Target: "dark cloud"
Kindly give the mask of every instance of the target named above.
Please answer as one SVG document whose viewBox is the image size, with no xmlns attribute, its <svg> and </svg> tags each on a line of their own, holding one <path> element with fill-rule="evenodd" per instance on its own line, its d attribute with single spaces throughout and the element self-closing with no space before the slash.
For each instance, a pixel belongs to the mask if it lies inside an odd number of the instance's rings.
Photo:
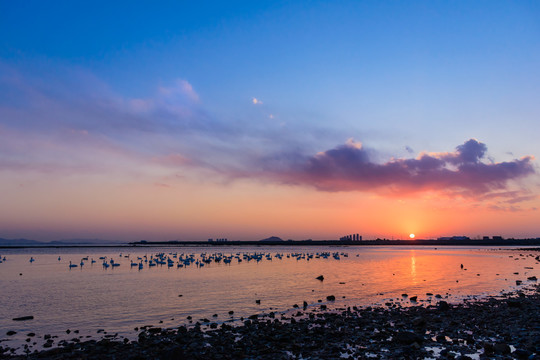
<svg viewBox="0 0 540 360">
<path fill-rule="evenodd" d="M 362 191 L 385 190 L 402 193 L 426 190 L 454 191 L 475 196 L 486 194 L 492 191 L 505 189 L 509 182 L 535 173 L 532 162 L 533 158 L 529 156 L 507 162 L 483 162 L 487 152 L 487 145 L 471 138 L 463 144 L 456 147 L 455 152 L 435 153 L 423 153 L 418 158 L 402 159 L 393 159 L 385 163 L 377 163 L 371 160 L 370 153 L 359 144 L 351 141 L 344 145 L 306 158 L 303 164 L 299 166 L 297 160 L 295 167 L 279 174 L 286 182 L 302 185 L 310 185 L 325 191 L 339 191 L 358 190 Z"/>
<path fill-rule="evenodd" d="M 461 145 L 457 146 L 456 151 L 456 164 L 465 163 L 477 163 L 481 159 L 482 159 L 487 151 L 487 147 L 485 144 L 481 143 L 474 139 L 471 139 Z"/>
</svg>

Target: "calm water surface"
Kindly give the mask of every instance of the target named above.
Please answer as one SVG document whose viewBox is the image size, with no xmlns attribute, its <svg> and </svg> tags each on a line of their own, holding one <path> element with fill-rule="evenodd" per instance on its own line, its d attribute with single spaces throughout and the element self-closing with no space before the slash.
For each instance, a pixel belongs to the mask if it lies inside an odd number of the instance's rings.
<svg viewBox="0 0 540 360">
<path fill-rule="evenodd" d="M 71 339 L 74 334 L 66 335 L 66 329 L 79 330 L 79 336 L 99 338 L 98 329 L 132 338 L 137 335 L 133 328 L 145 325 L 172 327 L 188 323 L 187 316 L 192 316 L 195 321 L 204 318 L 220 321 L 231 319 L 229 311 L 234 311 L 234 318 L 273 311 L 284 312 L 305 301 L 312 307 L 320 305 L 319 300 L 331 307 L 380 304 L 392 299 L 409 304 L 400 294 L 417 295 L 420 304 L 437 301 L 425 293 L 441 294 L 448 302 L 456 302 L 466 297 L 493 295 L 516 288 L 516 280 L 523 280 L 527 286 L 527 277 L 540 275 L 540 265 L 527 252 L 495 248 L 399 247 L 274 247 L 252 247 L 114 248 L 42 249 L 0 249 L 0 255 L 7 258 L 0 265 L 0 338 L 9 346 L 25 341 L 27 332 L 35 332 L 39 337 L 48 334 Z M 233 257 L 229 264 L 213 261 L 200 268 L 194 262 L 189 266 L 177 267 L 178 257 L 190 255 L 198 261 L 202 253 L 209 255 L 217 253 Z M 174 266 L 160 265 L 149 267 L 144 259 L 161 252 L 174 261 Z M 260 261 L 243 259 L 240 263 L 236 257 L 255 253 L 271 254 L 271 260 L 263 256 Z M 100 257 L 111 258 L 121 266 L 104 268 Z M 11 318 L 33 314 L 35 320 L 16 322 Z M 82 267 L 69 268 L 70 261 L 78 265 L 83 257 L 89 258 Z M 337 300 L 329 305 L 325 298 L 333 294 Z M 130 265 L 131 261 L 139 263 L 143 259 L 143 269 Z M 18 331 L 15 336 L 5 336 L 8 330 Z M 315 280 L 318 275 L 324 275 L 324 281 Z M 322 253 L 331 254 L 325 257 L 316 257 Z"/>
</svg>

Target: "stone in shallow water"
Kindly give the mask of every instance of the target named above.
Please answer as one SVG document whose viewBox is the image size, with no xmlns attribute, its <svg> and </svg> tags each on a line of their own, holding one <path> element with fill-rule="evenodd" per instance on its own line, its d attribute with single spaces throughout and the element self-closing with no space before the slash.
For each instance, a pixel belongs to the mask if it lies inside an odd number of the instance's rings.
<svg viewBox="0 0 540 360">
<path fill-rule="evenodd" d="M 445 311 L 449 309 L 450 309 L 450 308 L 449 304 L 445 301 L 439 301 L 438 306 L 439 310 Z"/>
</svg>

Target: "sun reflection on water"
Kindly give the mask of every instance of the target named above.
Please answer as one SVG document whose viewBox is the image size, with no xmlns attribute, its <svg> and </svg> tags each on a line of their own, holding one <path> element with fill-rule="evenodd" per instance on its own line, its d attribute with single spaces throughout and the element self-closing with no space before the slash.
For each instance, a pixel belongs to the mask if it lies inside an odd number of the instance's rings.
<svg viewBox="0 0 540 360">
<path fill-rule="evenodd" d="M 415 251 L 413 250 L 410 251 L 411 259 L 411 277 L 412 283 L 416 285 L 417 284 L 416 275 L 417 277 L 416 266 L 416 262 Z"/>
</svg>

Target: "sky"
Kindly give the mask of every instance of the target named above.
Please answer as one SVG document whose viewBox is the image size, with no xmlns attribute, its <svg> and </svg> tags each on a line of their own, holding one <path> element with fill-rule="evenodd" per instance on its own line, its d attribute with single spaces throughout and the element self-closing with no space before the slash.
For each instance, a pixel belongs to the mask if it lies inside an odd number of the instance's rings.
<svg viewBox="0 0 540 360">
<path fill-rule="evenodd" d="M 540 140 L 540 4 L 536 1 L 291 1 L 165 1 L 161 2 L 139 1 L 0 1 L 0 237 L 46 240 L 93 238 L 128 241 L 147 240 L 205 240 L 209 238 L 256 240 L 274 235 L 287 239 L 334 239 L 356 232 L 366 238 L 434 238 L 453 235 L 523 237 L 540 237 Z"/>
</svg>

